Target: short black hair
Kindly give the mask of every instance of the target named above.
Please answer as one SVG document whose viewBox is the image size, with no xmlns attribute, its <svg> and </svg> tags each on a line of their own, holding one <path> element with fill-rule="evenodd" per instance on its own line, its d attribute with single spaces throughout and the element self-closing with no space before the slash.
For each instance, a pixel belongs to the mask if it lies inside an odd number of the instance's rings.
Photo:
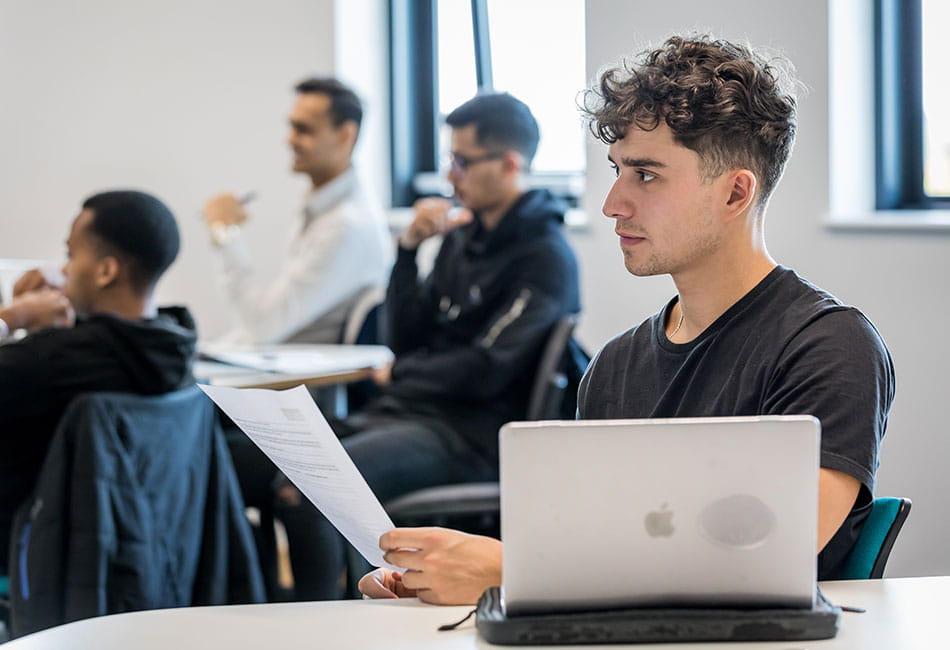
<svg viewBox="0 0 950 650">
<path fill-rule="evenodd" d="M 87 229 L 97 238 L 106 252 L 119 258 L 128 266 L 131 285 L 137 291 L 143 294 L 151 290 L 164 272 L 175 260 L 180 248 L 180 235 L 174 215 L 164 203 L 155 197 L 144 192 L 131 190 L 117 190 L 95 194 L 84 201 L 81 207 L 93 213 Z"/>
<path fill-rule="evenodd" d="M 331 103 L 329 111 L 334 125 L 338 127 L 346 121 L 352 121 L 356 123 L 358 130 L 361 125 L 363 110 L 362 104 L 359 98 L 353 90 L 335 78 L 326 78 L 314 77 L 303 80 L 296 85 L 295 89 L 298 94 L 317 93 L 329 96 Z"/>
<path fill-rule="evenodd" d="M 481 147 L 501 147 L 517 151 L 524 157 L 526 166 L 530 166 L 537 149 L 540 137 L 537 122 L 527 105 L 508 93 L 486 93 L 477 95 L 452 111 L 446 118 L 446 124 L 453 128 L 461 128 L 474 124 L 476 128 L 476 140 Z"/>
</svg>

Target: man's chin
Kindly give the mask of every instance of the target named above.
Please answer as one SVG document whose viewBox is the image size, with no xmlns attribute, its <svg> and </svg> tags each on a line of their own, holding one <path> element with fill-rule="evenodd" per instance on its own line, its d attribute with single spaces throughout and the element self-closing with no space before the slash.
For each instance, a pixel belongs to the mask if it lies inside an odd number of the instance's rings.
<svg viewBox="0 0 950 650">
<path fill-rule="evenodd" d="M 625 263 L 625 267 L 630 274 L 639 277 L 650 277 L 660 275 L 665 272 L 653 267 L 649 267 L 640 265 L 636 265 Z"/>
<path fill-rule="evenodd" d="M 479 212 L 482 206 L 480 206 L 468 200 L 463 196 L 456 194 L 453 197 L 454 201 L 458 207 L 464 208 L 469 210 L 474 213 Z"/>
</svg>

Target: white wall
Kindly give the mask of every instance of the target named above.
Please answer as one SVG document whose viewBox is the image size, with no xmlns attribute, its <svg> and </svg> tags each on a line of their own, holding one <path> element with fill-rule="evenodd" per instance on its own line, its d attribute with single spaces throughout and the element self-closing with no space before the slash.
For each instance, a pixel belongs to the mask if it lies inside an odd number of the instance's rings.
<svg viewBox="0 0 950 650">
<path fill-rule="evenodd" d="M 950 317 L 946 279 L 950 273 L 950 237 L 947 232 L 836 232 L 826 227 L 829 207 L 829 80 L 828 5 L 826 1 L 790 2 L 786 0 L 666 0 L 660 3 L 637 0 L 587 0 L 587 53 L 589 74 L 627 54 L 661 42 L 669 34 L 700 28 L 724 37 L 780 49 L 793 61 L 810 92 L 800 98 L 799 137 L 784 178 L 773 198 L 767 219 L 769 250 L 783 264 L 863 310 L 879 328 L 893 355 L 897 376 L 897 394 L 884 444 L 878 494 L 910 496 L 914 501 L 913 511 L 890 560 L 888 575 L 950 574 L 950 474 L 944 467 L 950 454 L 947 418 L 942 407 L 947 394 L 950 351 L 945 334 Z M 593 346 L 655 312 L 675 291 L 667 279 L 637 279 L 626 275 L 612 228 L 598 212 L 612 175 L 605 165 L 603 145 L 590 144 L 586 204 L 593 223 L 590 231 L 573 237 L 581 258 L 586 307 L 581 337 Z"/>
<path fill-rule="evenodd" d="M 215 192 L 255 190 L 260 198 L 249 207 L 253 217 L 246 230 L 262 277 L 272 275 L 286 242 L 289 227 L 307 187 L 306 178 L 292 176 L 286 143 L 286 117 L 294 99 L 293 85 L 304 76 L 334 72 L 334 15 L 332 2 L 304 0 L 215 0 L 94 0 L 83 3 L 66 0 L 3 0 L 0 4 L 0 72 L 4 98 L 0 110 L 0 138 L 5 150 L 0 162 L 0 257 L 26 257 L 62 261 L 67 228 L 83 197 L 104 188 L 128 186 L 146 189 L 163 198 L 178 216 L 183 238 L 182 255 L 159 286 L 159 302 L 186 302 L 195 310 L 203 336 L 219 332 L 229 320 L 214 277 L 214 266 L 204 228 L 197 215 L 204 201 Z"/>
</svg>

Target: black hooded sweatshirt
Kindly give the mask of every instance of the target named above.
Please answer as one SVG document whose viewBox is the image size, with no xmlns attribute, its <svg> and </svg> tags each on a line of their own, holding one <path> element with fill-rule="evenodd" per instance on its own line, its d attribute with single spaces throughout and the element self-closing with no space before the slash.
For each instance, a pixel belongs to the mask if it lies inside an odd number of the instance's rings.
<svg viewBox="0 0 950 650">
<path fill-rule="evenodd" d="M 31 493 L 60 417 L 74 396 L 91 391 L 127 392 L 146 395 L 167 393 L 194 384 L 192 369 L 197 337 L 194 322 L 187 310 L 181 307 L 161 308 L 154 319 L 130 320 L 106 313 L 79 319 L 73 328 L 50 328 L 38 331 L 19 341 L 0 345 L 0 574 L 6 563 L 10 528 L 14 511 Z"/>
<path fill-rule="evenodd" d="M 430 275 L 420 284 L 414 250 L 399 249 L 385 303 L 389 344 L 395 354 L 391 384 L 376 405 L 417 417 L 429 417 L 462 435 L 473 448 L 490 461 L 497 461 L 499 427 L 508 421 L 523 419 L 540 352 L 551 329 L 564 316 L 581 311 L 576 259 L 563 233 L 564 204 L 543 189 L 525 192 L 493 230 L 486 230 L 477 217 L 472 223 L 455 229 L 445 237 Z"/>
</svg>

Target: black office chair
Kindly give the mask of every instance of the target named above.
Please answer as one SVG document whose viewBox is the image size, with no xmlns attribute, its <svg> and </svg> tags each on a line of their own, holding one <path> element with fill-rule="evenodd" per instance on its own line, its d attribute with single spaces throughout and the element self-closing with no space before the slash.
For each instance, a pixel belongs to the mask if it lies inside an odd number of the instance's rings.
<svg viewBox="0 0 950 650">
<path fill-rule="evenodd" d="M 383 338 L 380 330 L 382 323 L 380 316 L 380 309 L 385 298 L 385 290 L 377 285 L 362 289 L 349 311 L 343 325 L 339 341 L 342 344 L 378 344 Z"/>
<path fill-rule="evenodd" d="M 399 497 L 384 504 L 385 509 L 397 526 L 443 526 L 498 538 L 500 534 L 500 495 L 498 482 L 480 482 L 437 486 L 418 490 Z M 552 330 L 543 349 L 531 393 L 525 419 L 536 420 L 573 418 L 576 407 L 576 385 L 590 359 L 570 337 L 578 321 L 577 315 L 570 315 L 561 319 Z"/>
<path fill-rule="evenodd" d="M 210 400 L 195 386 L 157 397 L 104 392 L 81 394 L 67 408 L 52 440 L 33 494 L 18 511 L 13 526 L 10 572 L 10 591 L 13 635 L 18 636 L 79 619 L 121 612 L 181 606 L 263 602 L 264 588 L 236 477 Z"/>
<path fill-rule="evenodd" d="M 362 291 L 347 316 L 341 335 L 340 344 L 376 345 L 385 340 L 383 331 L 384 321 L 382 315 L 386 291 L 381 287 L 368 287 Z M 338 388 L 346 390 L 346 412 L 357 411 L 379 394 L 378 387 L 370 380 L 363 380 Z M 339 411 L 338 418 L 347 414 Z"/>
</svg>

